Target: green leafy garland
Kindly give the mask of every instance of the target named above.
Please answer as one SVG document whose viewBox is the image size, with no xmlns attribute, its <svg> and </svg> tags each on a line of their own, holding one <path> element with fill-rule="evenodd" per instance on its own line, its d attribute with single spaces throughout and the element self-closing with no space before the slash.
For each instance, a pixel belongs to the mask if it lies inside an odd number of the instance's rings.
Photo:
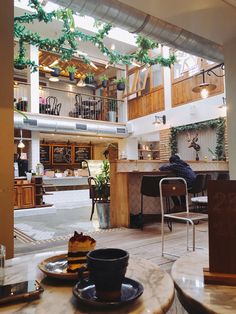
<svg viewBox="0 0 236 314">
<path fill-rule="evenodd" d="M 172 155 L 177 153 L 178 151 L 177 139 L 177 135 L 182 132 L 190 131 L 195 130 L 200 130 L 209 128 L 216 129 L 216 136 L 217 134 L 215 153 L 217 157 L 218 160 L 224 160 L 225 158 L 225 119 L 223 118 L 217 118 L 219 119 L 215 119 L 202 122 L 185 125 L 184 126 L 172 127 L 170 130 L 170 139 L 169 143 Z"/>
<path fill-rule="evenodd" d="M 99 29 L 95 35 L 87 35 L 80 31 L 75 26 L 73 15 L 73 11 L 69 9 L 63 9 L 55 10 L 49 13 L 46 12 L 38 0 L 30 0 L 28 5 L 36 11 L 35 13 L 26 13 L 22 16 L 14 17 L 14 37 L 19 39 L 19 49 L 17 58 L 14 60 L 14 64 L 20 68 L 29 65 L 33 71 L 37 71 L 37 65 L 26 57 L 26 51 L 23 44 L 31 44 L 36 46 L 40 49 L 48 51 L 53 51 L 61 55 L 61 60 L 70 60 L 73 56 L 78 54 L 78 40 L 80 40 L 93 43 L 103 54 L 108 56 L 110 65 L 121 63 L 124 64 L 129 65 L 133 62 L 138 62 L 142 64 L 154 65 L 158 63 L 164 66 L 170 66 L 175 63 L 176 57 L 172 54 L 168 59 L 160 56 L 151 59 L 148 55 L 148 51 L 158 46 L 158 44 L 146 38 L 138 36 L 136 41 L 138 48 L 136 52 L 132 54 L 122 54 L 117 51 L 110 50 L 104 45 L 103 40 L 109 33 L 112 28 L 112 24 L 103 24 L 102 28 Z M 57 39 L 41 38 L 40 35 L 29 30 L 23 24 L 28 24 L 33 23 L 36 19 L 40 22 L 48 23 L 53 21 L 53 19 L 57 19 L 62 20 L 63 24 L 60 36 Z M 78 56 L 87 64 L 90 63 L 89 59 L 82 55 Z"/>
</svg>

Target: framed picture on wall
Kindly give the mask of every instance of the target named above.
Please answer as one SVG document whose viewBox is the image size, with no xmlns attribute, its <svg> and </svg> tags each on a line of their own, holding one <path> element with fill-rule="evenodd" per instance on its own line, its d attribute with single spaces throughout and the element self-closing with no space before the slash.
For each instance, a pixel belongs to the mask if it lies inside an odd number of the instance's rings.
<svg viewBox="0 0 236 314">
<path fill-rule="evenodd" d="M 68 145 L 53 145 L 52 148 L 52 164 L 55 165 L 62 165 L 71 164 L 72 162 L 72 146 Z"/>
<path fill-rule="evenodd" d="M 40 147 L 40 163 L 45 164 L 50 164 L 51 162 L 51 145 L 49 144 L 41 144 Z"/>
<path fill-rule="evenodd" d="M 79 163 L 84 160 L 90 160 L 91 158 L 91 147 L 89 146 L 86 147 L 74 146 L 74 163 Z"/>
</svg>

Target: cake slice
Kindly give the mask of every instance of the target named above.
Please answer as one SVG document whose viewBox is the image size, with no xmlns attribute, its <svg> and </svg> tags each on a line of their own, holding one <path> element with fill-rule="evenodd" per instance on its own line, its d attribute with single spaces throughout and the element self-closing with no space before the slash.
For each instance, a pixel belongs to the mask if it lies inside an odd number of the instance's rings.
<svg viewBox="0 0 236 314">
<path fill-rule="evenodd" d="M 79 268 L 85 266 L 86 262 L 86 256 L 89 251 L 94 250 L 95 246 L 96 246 L 96 242 L 92 237 L 85 235 L 81 232 L 82 233 L 78 233 L 75 231 L 73 236 L 69 239 L 68 246 L 68 258 L 67 256 L 68 261 L 67 272 L 74 273 L 72 272 L 77 272 Z"/>
</svg>

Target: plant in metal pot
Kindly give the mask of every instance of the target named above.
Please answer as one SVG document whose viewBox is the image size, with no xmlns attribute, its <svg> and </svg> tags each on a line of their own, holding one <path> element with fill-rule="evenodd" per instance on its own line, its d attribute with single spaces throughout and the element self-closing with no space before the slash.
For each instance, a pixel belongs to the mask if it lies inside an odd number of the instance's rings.
<svg viewBox="0 0 236 314">
<path fill-rule="evenodd" d="M 119 78 L 113 80 L 113 81 L 117 86 L 117 90 L 123 91 L 125 90 L 125 86 L 126 82 L 127 81 L 125 77 L 121 77 Z"/>
<path fill-rule="evenodd" d="M 117 110 L 117 100 L 115 99 L 109 99 L 108 105 L 109 111 L 108 109 L 109 121 L 114 122 L 116 122 Z"/>
<path fill-rule="evenodd" d="M 71 65 L 67 66 L 66 70 L 69 74 L 69 77 L 70 81 L 73 81 L 75 76 L 75 71 L 76 73 L 77 69 L 74 65 Z"/>
<path fill-rule="evenodd" d="M 107 75 L 103 74 L 105 75 L 100 76 L 99 78 L 102 82 L 102 87 L 105 88 L 106 88 L 108 83 L 108 79 L 109 79 Z"/>
<path fill-rule="evenodd" d="M 96 201 L 96 205 L 100 228 L 103 229 L 109 228 L 110 214 L 110 165 L 108 160 L 104 160 L 102 166 L 101 173 L 97 174 L 95 178 L 95 183 Z"/>
<path fill-rule="evenodd" d="M 84 80 L 86 84 L 93 84 L 94 82 L 94 73 L 90 72 L 89 72 L 85 74 L 85 80 Z"/>
</svg>

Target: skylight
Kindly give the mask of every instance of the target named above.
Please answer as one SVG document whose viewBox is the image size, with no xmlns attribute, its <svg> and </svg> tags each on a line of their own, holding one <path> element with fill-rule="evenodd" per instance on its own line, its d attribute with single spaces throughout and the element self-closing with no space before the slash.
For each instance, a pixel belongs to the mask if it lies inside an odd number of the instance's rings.
<svg viewBox="0 0 236 314">
<path fill-rule="evenodd" d="M 117 27 L 114 27 L 109 33 L 108 37 L 115 40 L 126 43 L 128 45 L 130 45 L 137 46 L 135 42 L 135 35 L 130 33 L 127 31 Z M 94 32 L 97 30 L 94 26 L 95 19 L 91 17 L 87 16 L 84 16 L 74 15 L 75 23 L 76 26 L 82 29 L 88 30 L 89 31 Z M 18 7 L 24 10 L 33 12 L 33 11 L 28 5 L 28 0 L 14 0 L 14 3 L 15 7 Z M 48 1 L 45 6 L 44 9 L 48 12 L 60 8 L 60 6 L 52 2 Z"/>
</svg>

